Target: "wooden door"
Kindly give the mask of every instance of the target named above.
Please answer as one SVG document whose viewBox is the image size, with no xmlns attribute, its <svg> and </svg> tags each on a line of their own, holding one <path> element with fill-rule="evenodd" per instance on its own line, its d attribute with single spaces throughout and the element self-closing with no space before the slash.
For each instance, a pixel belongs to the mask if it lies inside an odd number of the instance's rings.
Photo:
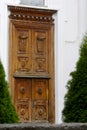
<svg viewBox="0 0 87 130">
<path fill-rule="evenodd" d="M 48 80 L 46 79 L 33 79 L 32 82 L 32 121 L 46 121 L 44 122 L 48 121 Z"/>
<path fill-rule="evenodd" d="M 24 122 L 37 121 L 42 121 L 47 122 L 48 120 L 48 80 L 44 79 L 33 79 L 19 78 L 15 78 L 15 99 L 14 97 L 15 101 L 15 104 L 17 112 L 19 116 L 20 122 Z"/>
<path fill-rule="evenodd" d="M 21 123 L 22 122 L 27 122 L 31 121 L 31 109 L 32 107 L 31 104 L 32 106 L 31 102 L 32 98 L 31 100 L 32 96 L 31 98 L 32 88 L 32 83 L 30 79 L 22 78 L 15 78 L 15 87 L 14 91 L 15 89 L 14 94 L 15 106 Z"/>
<path fill-rule="evenodd" d="M 16 109 L 19 116 L 20 122 L 49 122 L 54 122 L 55 118 L 55 106 L 54 101 L 55 103 L 54 92 L 54 44 L 53 39 L 54 27 L 52 15 L 57 11 L 53 10 L 48 10 L 28 8 L 22 7 L 12 6 L 8 6 L 9 11 L 10 10 L 11 14 L 9 15 L 10 21 L 10 52 L 9 57 L 10 55 L 9 74 L 10 72 L 9 78 L 9 82 L 12 95 L 12 98 Z"/>
</svg>

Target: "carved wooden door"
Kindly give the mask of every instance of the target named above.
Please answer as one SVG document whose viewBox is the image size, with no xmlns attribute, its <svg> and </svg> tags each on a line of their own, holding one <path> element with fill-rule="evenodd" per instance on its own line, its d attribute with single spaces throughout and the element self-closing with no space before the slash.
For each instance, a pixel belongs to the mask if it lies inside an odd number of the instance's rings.
<svg viewBox="0 0 87 130">
<path fill-rule="evenodd" d="M 16 109 L 20 119 L 20 123 L 21 122 L 31 121 L 31 107 L 32 109 L 31 104 L 32 106 L 31 101 L 31 97 L 32 99 L 31 95 L 32 87 L 31 89 L 32 84 L 30 79 L 22 78 L 15 78 L 15 89 L 14 93 L 15 95 L 15 99 L 14 97 Z"/>
<path fill-rule="evenodd" d="M 19 78 L 15 78 L 15 93 L 14 91 L 15 95 L 15 103 L 16 109 L 20 119 L 20 122 L 38 121 L 48 121 L 48 80 L 44 79 L 33 79 Z"/>
<path fill-rule="evenodd" d="M 53 23 L 52 14 L 56 12 L 57 11 L 51 10 L 41 10 L 30 8 L 18 7 L 12 6 L 8 7 L 11 12 L 10 17 L 9 15 L 10 21 L 10 77 L 10 85 L 12 96 L 13 101 L 15 105 L 15 107 L 19 116 L 20 122 L 31 122 L 35 121 L 48 122 L 54 122 L 54 71 L 54 67 L 53 62 L 54 64 L 53 57 L 54 52 L 53 49 L 53 31 L 54 27 Z"/>
<path fill-rule="evenodd" d="M 48 121 L 48 80 L 46 79 L 33 79 L 32 86 L 35 86 L 33 87 L 32 88 L 32 121 L 39 121 L 37 120 L 42 121 Z"/>
</svg>

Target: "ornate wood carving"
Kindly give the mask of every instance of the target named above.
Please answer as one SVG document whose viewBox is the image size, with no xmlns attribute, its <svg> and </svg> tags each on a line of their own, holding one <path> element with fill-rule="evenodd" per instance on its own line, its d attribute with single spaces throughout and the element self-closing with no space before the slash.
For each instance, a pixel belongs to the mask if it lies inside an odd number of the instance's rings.
<svg viewBox="0 0 87 130">
<path fill-rule="evenodd" d="M 22 72 L 28 72 L 29 70 L 29 69 L 27 65 L 28 61 L 29 61 L 29 57 L 25 56 L 18 56 L 18 60 L 19 64 L 18 69 L 17 71 Z"/>
<path fill-rule="evenodd" d="M 19 49 L 19 52 L 24 53 L 22 52 L 26 52 L 26 44 L 27 36 L 23 35 L 20 35 L 19 38 L 19 47 L 18 45 Z"/>
<path fill-rule="evenodd" d="M 24 54 L 29 53 L 29 50 L 31 50 L 31 47 L 27 44 L 29 44 L 28 41 L 31 36 L 30 37 L 30 33 L 29 30 L 24 31 L 26 30 L 22 29 L 20 29 L 19 27 L 19 30 L 16 26 L 15 28 L 15 32 L 17 32 L 17 38 L 16 36 L 17 40 L 17 48 L 18 52 L 16 53 L 21 54 L 21 53 Z"/>
<path fill-rule="evenodd" d="M 31 80 L 23 78 L 16 78 L 15 81 L 15 103 L 17 112 L 19 116 L 21 122 L 25 122 L 31 120 L 31 115 L 30 117 L 31 109 Z"/>
<path fill-rule="evenodd" d="M 48 106 L 47 108 L 48 104 L 48 101 L 44 100 L 34 100 L 33 103 L 33 109 L 32 116 L 32 120 L 37 121 L 48 121 Z"/>
<path fill-rule="evenodd" d="M 10 70 L 9 74 L 10 80 L 10 86 L 12 94 L 12 98 L 14 102 L 15 106 L 21 122 L 22 122 L 42 121 L 47 122 L 54 122 L 55 118 L 55 110 L 54 105 L 55 107 L 54 94 L 54 64 L 53 66 L 54 60 L 54 42 L 53 44 L 54 38 L 53 40 L 54 23 L 53 14 L 56 13 L 56 10 L 40 9 L 30 8 L 26 7 L 12 6 L 8 6 L 8 10 L 10 11 L 9 17 L 10 21 L 10 55 L 9 53 L 10 58 L 10 62 L 9 66 L 10 66 L 9 70 Z"/>
<path fill-rule="evenodd" d="M 35 40 L 33 41 L 34 47 L 33 51 L 34 51 L 33 57 L 34 57 L 33 65 L 35 67 L 33 68 L 35 73 L 39 73 L 37 72 L 42 73 L 48 73 L 48 69 L 49 63 L 48 61 L 49 57 L 48 55 L 49 51 L 48 45 L 49 46 L 47 42 L 48 42 L 48 36 L 47 38 L 48 30 L 44 30 L 42 27 L 42 30 L 40 29 L 41 30 L 37 29 L 39 30 L 35 29 L 33 32 L 33 36 Z"/>
<path fill-rule="evenodd" d="M 46 72 L 46 59 L 44 58 L 36 58 L 35 61 L 35 72 Z"/>
<path fill-rule="evenodd" d="M 33 21 L 45 22 L 49 22 L 51 23 L 55 20 L 52 18 L 52 14 L 56 13 L 56 10 L 51 10 L 41 9 L 29 8 L 25 7 L 13 6 L 8 6 L 8 8 L 11 12 L 10 17 L 9 15 L 10 19 L 28 20 Z"/>
<path fill-rule="evenodd" d="M 32 101 L 33 105 L 32 120 L 36 120 L 37 122 L 37 120 L 42 121 L 48 121 L 48 80 L 46 79 L 37 79 L 33 80 L 33 85 L 34 87 L 32 91 L 32 95 L 33 103 Z"/>
<path fill-rule="evenodd" d="M 29 102 L 25 101 L 19 101 L 16 105 L 17 112 L 20 119 L 20 122 L 28 122 L 30 119 L 29 114 L 30 116 L 29 109 Z"/>
<path fill-rule="evenodd" d="M 45 40 L 46 39 L 44 35 L 40 34 L 42 35 L 38 35 L 37 38 L 36 45 L 37 49 L 36 47 L 37 54 L 41 54 L 41 55 L 45 53 L 46 44 L 45 46 L 46 43 Z"/>
</svg>

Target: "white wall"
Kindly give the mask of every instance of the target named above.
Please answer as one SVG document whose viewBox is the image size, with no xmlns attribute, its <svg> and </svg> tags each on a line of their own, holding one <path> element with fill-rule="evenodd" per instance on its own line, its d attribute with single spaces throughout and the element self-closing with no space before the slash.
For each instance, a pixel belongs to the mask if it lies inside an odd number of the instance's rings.
<svg viewBox="0 0 87 130">
<path fill-rule="evenodd" d="M 48 0 L 48 7 L 50 8 L 54 8 L 59 10 L 58 13 L 58 15 L 56 23 L 57 31 L 56 36 L 55 55 L 56 61 L 55 65 L 56 69 L 56 86 L 55 84 L 56 90 L 55 89 L 56 99 L 56 123 L 61 123 L 62 121 L 62 110 L 64 106 L 64 96 L 66 92 L 66 88 L 65 87 L 67 83 L 67 82 L 70 78 L 69 76 L 70 72 L 72 72 L 75 68 L 75 66 L 79 56 L 79 48 L 81 41 L 82 38 L 87 29 L 87 18 L 86 14 L 87 8 L 87 0 L 58 0 L 52 1 L 54 0 Z"/>
<path fill-rule="evenodd" d="M 48 1 L 49 5 L 49 8 L 54 8 L 58 9 L 58 16 L 56 24 L 57 29 L 56 37 L 59 39 L 56 39 L 55 55 L 56 61 L 55 65 L 56 69 L 56 81 L 55 79 L 56 84 L 55 87 L 56 87 L 55 91 L 56 95 L 56 123 L 61 123 L 62 121 L 62 112 L 64 100 L 64 96 L 66 91 L 65 85 L 66 87 L 67 82 L 69 79 L 69 73 L 73 70 L 75 66 L 75 62 L 76 62 L 78 58 L 78 54 L 79 38 L 79 1 L 77 0 L 58 0 L 54 1 L 55 3 L 52 2 L 52 6 L 50 0 Z"/>
<path fill-rule="evenodd" d="M 75 64 L 78 59 L 79 55 L 78 51 L 79 49 L 81 39 L 84 33 L 86 32 L 87 28 L 87 18 L 86 14 L 87 10 L 87 0 L 46 0 L 47 9 L 48 8 L 57 9 L 58 11 L 58 13 L 54 16 L 55 18 L 55 97 L 56 113 L 55 111 L 56 119 L 56 123 L 61 123 L 62 121 L 62 112 L 64 100 L 64 96 L 66 92 L 66 88 L 65 87 L 70 77 L 69 76 L 70 72 L 74 70 L 75 68 Z M 8 55 L 9 51 L 8 47 L 9 43 L 9 40 L 8 35 L 9 37 L 8 30 L 9 30 L 7 5 L 8 3 L 13 4 L 18 4 L 19 2 L 19 0 L 1 0 L 0 3 L 0 57 L 4 65 L 7 77 L 8 77 L 8 59 L 9 59 Z"/>
<path fill-rule="evenodd" d="M 0 57 L 2 61 L 5 68 L 6 72 L 8 71 L 8 59 L 7 61 L 8 57 L 8 38 L 7 33 L 8 35 L 7 30 L 8 32 L 7 19 L 7 7 L 4 0 L 2 1 L 0 1 Z"/>
</svg>

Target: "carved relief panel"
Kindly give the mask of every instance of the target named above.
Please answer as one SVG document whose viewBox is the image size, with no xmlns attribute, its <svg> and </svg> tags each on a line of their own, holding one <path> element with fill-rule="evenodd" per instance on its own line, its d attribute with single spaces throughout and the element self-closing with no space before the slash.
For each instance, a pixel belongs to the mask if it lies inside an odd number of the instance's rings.
<svg viewBox="0 0 87 130">
<path fill-rule="evenodd" d="M 31 57 L 32 59 L 31 54 L 32 50 L 31 41 L 31 32 L 28 28 L 28 30 L 24 30 L 20 29 L 19 31 L 17 28 L 17 63 L 18 63 L 17 67 L 17 71 L 16 72 L 26 73 L 30 73 L 32 69 L 31 66 L 32 68 L 32 63 L 31 60 L 32 60 Z"/>
<path fill-rule="evenodd" d="M 24 101 L 19 101 L 15 104 L 17 113 L 19 117 L 19 121 L 22 122 L 27 122 L 31 121 L 31 113 L 30 109 L 31 105 L 30 107 L 30 102 L 28 101 L 26 101 L 22 100 Z"/>
<path fill-rule="evenodd" d="M 28 53 L 29 46 L 28 48 L 29 45 L 28 44 L 29 35 L 28 32 L 29 34 L 28 30 L 24 31 L 26 30 L 20 30 L 22 29 L 18 30 L 17 29 L 18 41 L 18 53 Z"/>
<path fill-rule="evenodd" d="M 15 44 L 13 46 L 15 54 L 14 52 L 14 54 L 15 60 L 13 61 L 15 65 L 14 72 L 14 74 L 25 73 L 23 74 L 30 73 L 32 70 L 32 64 L 31 59 L 32 61 L 32 54 L 31 56 L 32 51 L 31 38 L 31 30 L 27 29 L 24 29 L 23 27 L 23 29 L 16 27 L 15 23 L 13 26 L 14 26 L 14 32 L 15 36 L 14 41 Z"/>
<path fill-rule="evenodd" d="M 42 30 L 44 29 L 40 30 L 39 29 L 37 30 L 33 30 L 33 40 L 32 38 L 33 42 L 33 69 L 34 73 L 46 73 L 44 74 L 48 73 L 48 64 L 50 64 L 46 61 L 48 61 L 49 48 L 47 47 L 49 47 L 47 34 L 49 34 L 47 32 L 49 31 L 46 30 Z"/>
</svg>

